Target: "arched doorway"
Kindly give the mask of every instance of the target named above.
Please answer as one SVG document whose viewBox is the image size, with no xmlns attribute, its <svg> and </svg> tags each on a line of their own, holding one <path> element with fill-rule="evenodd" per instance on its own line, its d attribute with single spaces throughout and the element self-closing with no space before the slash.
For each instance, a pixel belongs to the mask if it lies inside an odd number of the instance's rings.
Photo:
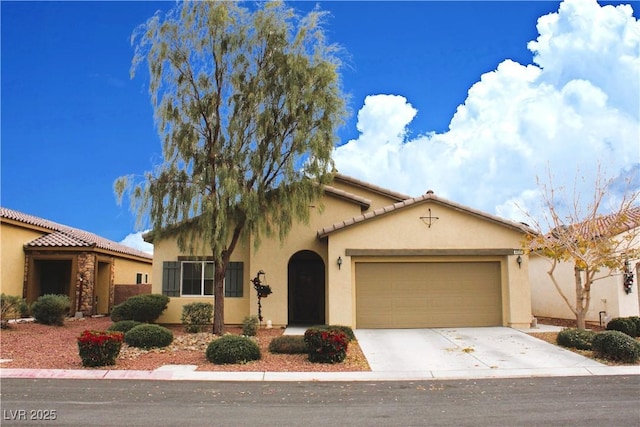
<svg viewBox="0 0 640 427">
<path fill-rule="evenodd" d="M 312 325 L 325 323 L 325 266 L 321 257 L 313 251 L 304 250 L 298 252 L 291 257 L 288 264 L 288 325 Z"/>
</svg>

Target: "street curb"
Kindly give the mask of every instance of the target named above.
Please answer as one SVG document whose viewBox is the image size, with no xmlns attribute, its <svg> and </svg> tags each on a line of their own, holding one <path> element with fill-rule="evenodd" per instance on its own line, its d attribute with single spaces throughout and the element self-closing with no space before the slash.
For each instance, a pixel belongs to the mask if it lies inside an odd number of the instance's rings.
<svg viewBox="0 0 640 427">
<path fill-rule="evenodd" d="M 406 381 L 516 378 L 595 376 L 627 376 L 640 375 L 640 366 L 618 366 L 530 369 L 492 369 L 476 371 L 437 371 L 415 372 L 410 371 L 382 372 L 365 371 L 359 372 L 229 372 L 197 371 L 184 368 L 184 365 L 166 365 L 155 370 L 144 371 L 138 370 L 107 370 L 103 369 L 91 370 L 42 369 L 0 368 L 0 379 L 18 378 L 29 379 L 75 379 L 108 380 L 147 380 L 212 381 L 297 382 L 313 381 L 322 382 L 357 381 Z"/>
</svg>

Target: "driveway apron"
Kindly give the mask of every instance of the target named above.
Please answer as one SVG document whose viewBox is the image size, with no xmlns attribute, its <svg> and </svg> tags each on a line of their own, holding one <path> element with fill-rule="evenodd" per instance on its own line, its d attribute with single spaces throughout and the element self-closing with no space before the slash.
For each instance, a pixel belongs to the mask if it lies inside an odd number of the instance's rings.
<svg viewBox="0 0 640 427">
<path fill-rule="evenodd" d="M 355 331 L 358 342 L 369 363 L 371 370 L 375 372 L 422 371 L 460 371 L 518 369 L 574 368 L 604 366 L 598 362 L 532 337 L 523 332 L 508 327 L 488 327 L 484 328 L 393 329 L 359 329 Z"/>
</svg>

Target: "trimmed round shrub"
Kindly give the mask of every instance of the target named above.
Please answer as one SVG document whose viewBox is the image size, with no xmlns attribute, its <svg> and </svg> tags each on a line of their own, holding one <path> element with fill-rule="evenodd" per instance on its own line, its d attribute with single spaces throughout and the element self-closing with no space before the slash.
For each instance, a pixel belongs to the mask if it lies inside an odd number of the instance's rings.
<svg viewBox="0 0 640 427">
<path fill-rule="evenodd" d="M 69 297 L 66 295 L 47 294 L 39 297 L 31 306 L 31 312 L 37 323 L 48 325 L 62 326 L 71 306 Z"/>
<path fill-rule="evenodd" d="M 206 350 L 206 357 L 209 362 L 216 364 L 227 364 L 246 363 L 250 361 L 261 359 L 261 354 L 260 349 L 255 341 L 248 337 L 235 335 L 225 335 L 216 339 L 209 344 Z"/>
<path fill-rule="evenodd" d="M 566 328 L 558 333 L 557 340 L 558 344 L 564 347 L 573 348 L 583 350 L 591 350 L 592 343 L 595 333 L 592 331 L 582 329 Z"/>
<path fill-rule="evenodd" d="M 156 321 L 167 307 L 170 299 L 167 296 L 159 294 L 144 294 L 133 296 L 113 308 L 111 314 L 111 319 L 115 322 L 126 320 L 133 320 L 146 323 L 152 323 Z"/>
<path fill-rule="evenodd" d="M 82 361 L 82 365 L 86 367 L 107 366 L 116 364 L 116 359 L 121 349 L 123 338 L 123 333 L 114 331 L 97 331 L 85 330 L 77 339 L 79 351 L 79 355 Z"/>
<path fill-rule="evenodd" d="M 125 333 L 137 326 L 140 325 L 144 324 L 144 323 L 136 321 L 130 320 L 124 320 L 122 321 L 116 322 L 107 328 L 107 331 L 113 331 Z"/>
<path fill-rule="evenodd" d="M 167 347 L 173 340 L 173 333 L 168 329 L 159 325 L 151 324 L 143 324 L 134 327 L 124 334 L 124 342 L 130 346 L 145 349 Z"/>
<path fill-rule="evenodd" d="M 619 331 L 631 337 L 635 337 L 638 335 L 637 330 L 636 323 L 633 319 L 625 317 L 626 318 L 615 318 L 608 322 L 606 329 L 614 331 Z"/>
<path fill-rule="evenodd" d="M 339 363 L 345 361 L 349 340 L 345 333 L 340 330 L 334 329 L 310 328 L 305 331 L 304 339 L 308 349 L 308 357 L 311 362 L 316 363 Z"/>
<path fill-rule="evenodd" d="M 243 335 L 248 336 L 256 336 L 259 328 L 259 320 L 257 316 L 253 315 L 254 316 L 246 316 L 243 320 L 242 329 L 243 331 Z"/>
<path fill-rule="evenodd" d="M 606 331 L 596 335 L 593 340 L 592 345 L 592 349 L 595 354 L 606 359 L 628 363 L 636 363 L 640 357 L 640 344 L 635 339 L 620 331 Z"/>
<path fill-rule="evenodd" d="M 338 325 L 316 325 L 311 327 L 314 329 L 340 331 L 344 333 L 350 342 L 351 341 L 355 341 L 356 339 L 355 334 L 352 329 L 352 328 L 348 326 Z"/>
<path fill-rule="evenodd" d="M 207 327 L 212 325 L 213 305 L 208 302 L 194 302 L 183 306 L 181 321 L 185 328 L 185 332 L 193 333 L 202 332 Z"/>
<path fill-rule="evenodd" d="M 640 316 L 631 316 L 627 318 L 629 319 L 635 323 L 636 329 L 636 337 L 640 337 Z"/>
<path fill-rule="evenodd" d="M 269 350 L 271 353 L 288 354 L 308 354 L 308 349 L 303 335 L 281 335 L 283 336 L 276 337 L 272 339 L 269 345 Z"/>
</svg>

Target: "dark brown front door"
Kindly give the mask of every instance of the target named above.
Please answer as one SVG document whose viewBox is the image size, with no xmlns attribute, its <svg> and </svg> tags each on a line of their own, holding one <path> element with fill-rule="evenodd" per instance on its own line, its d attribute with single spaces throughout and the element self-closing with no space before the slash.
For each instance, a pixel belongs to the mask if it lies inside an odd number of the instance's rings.
<svg viewBox="0 0 640 427">
<path fill-rule="evenodd" d="M 325 323 L 325 267 L 322 258 L 317 254 L 311 251 L 300 251 L 291 257 L 288 266 L 288 323 L 291 325 L 312 325 Z"/>
</svg>

